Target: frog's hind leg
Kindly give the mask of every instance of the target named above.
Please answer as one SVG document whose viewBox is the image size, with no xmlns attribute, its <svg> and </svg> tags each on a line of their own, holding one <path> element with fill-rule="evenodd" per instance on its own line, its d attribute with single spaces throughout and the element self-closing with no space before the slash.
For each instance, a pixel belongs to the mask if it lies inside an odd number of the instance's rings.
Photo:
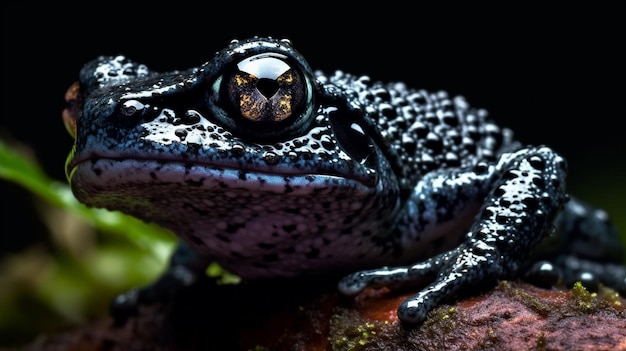
<svg viewBox="0 0 626 351">
<path fill-rule="evenodd" d="M 119 295 L 111 302 L 110 309 L 111 314 L 117 325 L 122 324 L 130 317 L 137 314 L 139 306 L 144 305 L 148 305 L 157 302 L 168 301 L 182 290 L 193 286 L 206 276 L 205 271 L 211 260 L 207 257 L 199 254 L 183 242 L 179 242 L 177 247 L 170 259 L 169 265 L 164 273 L 154 282 L 149 285 L 133 289 Z"/>
<path fill-rule="evenodd" d="M 625 250 L 619 239 L 618 233 L 607 213 L 575 198 L 571 199 L 565 206 L 555 221 L 556 229 L 555 234 L 545 240 L 537 249 L 535 254 L 529 262 L 529 266 L 524 275 L 524 279 L 536 285 L 543 286 L 551 286 L 559 282 L 570 288 L 575 282 L 581 282 L 586 288 L 596 291 L 600 285 L 614 289 L 622 294 L 626 294 L 626 266 L 624 266 Z"/>
</svg>

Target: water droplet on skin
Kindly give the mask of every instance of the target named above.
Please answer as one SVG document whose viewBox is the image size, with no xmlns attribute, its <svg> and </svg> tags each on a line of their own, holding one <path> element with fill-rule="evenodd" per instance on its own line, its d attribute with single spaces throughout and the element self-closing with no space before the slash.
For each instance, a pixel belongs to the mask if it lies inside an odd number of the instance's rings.
<svg viewBox="0 0 626 351">
<path fill-rule="evenodd" d="M 277 155 L 275 153 L 271 152 L 267 152 L 263 154 L 263 157 L 262 157 L 265 162 L 271 165 L 278 163 L 279 159 Z"/>
<path fill-rule="evenodd" d="M 120 113 L 125 116 L 132 116 L 138 112 L 143 110 L 145 106 L 144 104 L 137 100 L 128 100 L 123 103 L 121 109 L 120 108 Z"/>
<path fill-rule="evenodd" d="M 181 140 L 181 141 L 184 140 L 188 133 L 184 128 L 177 128 L 174 133 L 175 133 L 175 135 L 182 139 Z"/>
<path fill-rule="evenodd" d="M 193 147 L 198 147 L 202 146 L 203 142 L 203 138 L 195 133 L 188 136 L 187 136 L 185 141 L 188 146 Z"/>
<path fill-rule="evenodd" d="M 186 111 L 181 119 L 183 123 L 189 125 L 198 123 L 201 119 L 201 115 L 197 111 L 191 110 L 187 111 Z"/>
<path fill-rule="evenodd" d="M 236 157 L 243 156 L 245 153 L 245 148 L 243 145 L 239 144 L 234 144 L 231 149 L 233 156 L 238 156 Z"/>
</svg>

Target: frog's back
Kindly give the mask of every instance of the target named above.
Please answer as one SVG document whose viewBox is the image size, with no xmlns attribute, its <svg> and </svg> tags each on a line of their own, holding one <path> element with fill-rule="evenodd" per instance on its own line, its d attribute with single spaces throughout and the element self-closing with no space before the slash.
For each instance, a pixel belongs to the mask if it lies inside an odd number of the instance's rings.
<svg viewBox="0 0 626 351">
<path fill-rule="evenodd" d="M 485 109 L 472 107 L 463 96 L 450 97 L 446 91 L 431 92 L 421 89 L 413 89 L 400 82 L 396 83 L 385 83 L 373 80 L 368 76 L 357 76 L 337 70 L 333 75 L 327 76 L 318 71 L 317 76 L 321 82 L 333 85 L 344 91 L 354 99 L 353 103 L 358 104 L 365 114 L 370 117 L 382 141 L 387 148 L 386 154 L 394 163 L 394 167 L 405 190 L 411 191 L 421 177 L 437 169 L 472 167 L 480 162 L 494 162 L 501 153 L 521 147 L 513 139 L 513 134 L 510 129 L 501 127 L 490 117 Z"/>
</svg>

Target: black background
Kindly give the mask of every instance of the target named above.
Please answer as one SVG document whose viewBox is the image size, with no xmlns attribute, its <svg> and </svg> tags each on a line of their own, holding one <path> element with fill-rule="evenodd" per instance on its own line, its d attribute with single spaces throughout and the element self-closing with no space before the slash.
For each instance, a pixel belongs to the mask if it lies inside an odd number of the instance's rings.
<svg viewBox="0 0 626 351">
<path fill-rule="evenodd" d="M 521 141 L 531 144 L 548 144 L 564 155 L 570 162 L 572 191 L 585 194 L 590 201 L 613 209 L 613 216 L 623 216 L 624 188 L 615 189 L 616 179 L 625 179 L 626 141 L 623 135 L 624 101 L 624 37 L 623 4 L 618 2 L 596 5 L 567 3 L 567 6 L 511 5 L 470 6 L 447 3 L 425 6 L 420 2 L 383 2 L 370 5 L 342 5 L 340 10 L 331 4 L 307 2 L 282 4 L 262 2 L 248 4 L 238 3 L 186 6 L 168 3 L 143 7 L 101 2 L 76 7 L 68 5 L 42 6 L 27 2 L 12 4 L 2 4 L 2 115 L 0 121 L 0 137 L 4 140 L 16 140 L 32 146 L 36 157 L 51 176 L 64 182 L 63 164 L 73 142 L 60 121 L 64 92 L 77 77 L 82 64 L 102 54 L 124 54 L 157 70 L 185 69 L 203 63 L 232 39 L 258 35 L 290 38 L 312 67 L 329 72 L 339 69 L 358 74 L 368 74 L 373 80 L 404 81 L 410 86 L 432 90 L 446 89 L 453 95 L 462 94 L 474 106 L 486 108 L 501 124 L 512 128 Z M 3 221 L 21 209 L 11 200 L 12 189 L 3 199 Z"/>
</svg>

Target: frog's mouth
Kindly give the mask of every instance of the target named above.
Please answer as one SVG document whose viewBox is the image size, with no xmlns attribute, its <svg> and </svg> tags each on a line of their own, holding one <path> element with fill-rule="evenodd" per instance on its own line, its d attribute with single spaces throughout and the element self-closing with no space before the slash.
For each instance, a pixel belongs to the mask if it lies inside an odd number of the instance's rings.
<svg viewBox="0 0 626 351">
<path fill-rule="evenodd" d="M 177 228 L 171 222 L 184 216 L 199 216 L 208 221 L 235 216 L 241 213 L 292 213 L 288 211 L 304 211 L 314 205 L 326 211 L 356 211 L 377 193 L 380 189 L 365 184 L 357 180 L 328 174 L 273 174 L 224 168 L 200 164 L 133 159 L 117 159 L 95 158 L 72 164 L 70 179 L 73 192 L 77 199 L 88 206 L 122 211 L 147 221 L 153 221 L 166 227 Z"/>
<path fill-rule="evenodd" d="M 234 190 L 239 191 L 296 195 L 303 195 L 341 189 L 342 193 L 352 196 L 370 194 L 376 186 L 375 177 L 348 177 L 340 174 L 299 171 L 284 167 L 274 167 L 270 173 L 265 169 L 235 168 L 220 165 L 164 160 L 129 158 L 90 157 L 80 160 L 72 160 L 67 163 L 68 178 L 75 192 L 89 194 L 88 198 L 97 194 L 123 193 L 127 188 L 136 189 L 140 188 L 148 192 L 152 189 L 163 189 L 173 187 L 185 187 L 191 191 L 195 189 L 216 189 L 220 191 Z"/>
</svg>

